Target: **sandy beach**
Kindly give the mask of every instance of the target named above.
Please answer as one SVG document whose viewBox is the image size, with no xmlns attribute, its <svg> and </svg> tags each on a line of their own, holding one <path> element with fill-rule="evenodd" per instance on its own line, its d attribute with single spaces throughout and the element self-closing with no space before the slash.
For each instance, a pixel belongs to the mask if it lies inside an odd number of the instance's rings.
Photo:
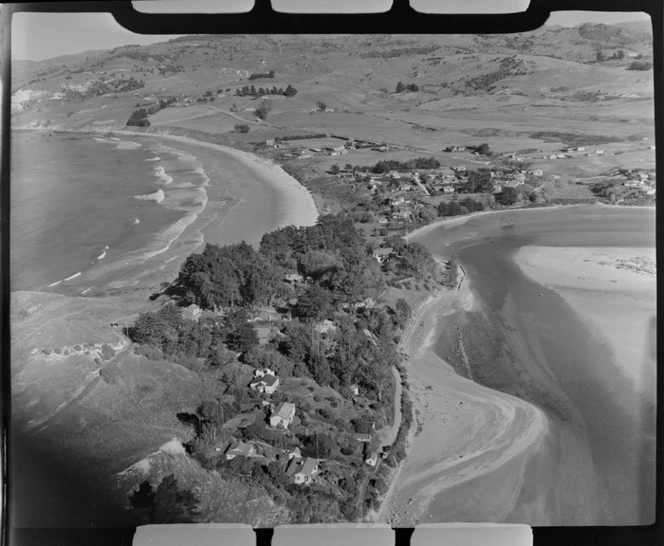
<svg viewBox="0 0 664 546">
<path fill-rule="evenodd" d="M 408 366 L 416 418 L 406 461 L 396 475 L 381 510 L 380 520 L 406 527 L 416 523 L 466 521 L 521 522 L 536 525 L 644 524 L 652 520 L 654 440 L 653 403 L 635 393 L 633 386 L 655 385 L 653 359 L 644 367 L 650 347 L 644 340 L 654 314 L 654 287 L 653 212 L 595 205 L 490 212 L 443 220 L 409 235 L 440 257 L 456 255 L 467 273 L 459 293 L 442 293 L 422 310 L 404 346 L 411 359 Z"/>
<path fill-rule="evenodd" d="M 318 218 L 318 213 L 311 193 L 301 184 L 276 164 L 271 161 L 247 152 L 216 144 L 201 141 L 188 137 L 159 133 L 142 133 L 130 131 L 114 131 L 118 134 L 155 138 L 168 142 L 182 144 L 225 156 L 240 164 L 252 175 L 269 185 L 281 194 L 284 201 L 288 206 L 280 212 L 280 220 L 274 230 L 288 225 L 305 226 L 314 225 Z"/>
<path fill-rule="evenodd" d="M 438 319 L 458 309 L 472 310 L 476 305 L 466 283 L 458 290 L 445 290 L 425 304 L 420 310 L 406 336 L 403 346 L 409 356 L 408 369 L 416 417 L 410 433 L 408 456 L 395 477 L 378 514 L 378 520 L 398 526 L 410 526 L 420 523 L 441 521 L 439 515 L 431 510 L 431 504 L 440 493 L 498 468 L 512 460 L 525 457 L 537 446 L 547 429 L 547 419 L 543 412 L 528 402 L 484 387 L 456 374 L 455 370 L 432 350 Z M 506 488 L 501 499 L 494 498 L 503 506 L 499 509 L 509 513 L 520 480 L 516 479 L 512 488 Z"/>
<path fill-rule="evenodd" d="M 598 342 L 611 347 L 617 364 L 630 379 L 639 392 L 645 392 L 654 398 L 655 374 L 655 349 L 656 291 L 655 248 L 603 247 L 568 247 L 524 246 L 516 253 L 514 260 L 524 273 L 537 282 L 554 290 L 578 313 L 597 337 Z"/>
</svg>

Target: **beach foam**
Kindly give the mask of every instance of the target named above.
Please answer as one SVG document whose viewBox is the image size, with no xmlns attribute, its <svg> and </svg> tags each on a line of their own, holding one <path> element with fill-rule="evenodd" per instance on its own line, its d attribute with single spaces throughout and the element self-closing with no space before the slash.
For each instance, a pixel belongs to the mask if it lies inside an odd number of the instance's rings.
<svg viewBox="0 0 664 546">
<path fill-rule="evenodd" d="M 121 141 L 116 145 L 117 149 L 126 150 L 133 150 L 142 148 L 142 145 L 140 143 L 133 141 Z"/>
<path fill-rule="evenodd" d="M 163 166 L 158 166 L 154 168 L 154 173 L 157 178 L 158 178 L 160 182 L 166 185 L 170 184 L 173 180 L 172 176 L 167 175 Z"/>
<path fill-rule="evenodd" d="M 165 198 L 164 190 L 160 189 L 154 192 L 149 194 L 133 196 L 137 199 L 154 201 L 157 203 L 161 203 Z"/>
</svg>

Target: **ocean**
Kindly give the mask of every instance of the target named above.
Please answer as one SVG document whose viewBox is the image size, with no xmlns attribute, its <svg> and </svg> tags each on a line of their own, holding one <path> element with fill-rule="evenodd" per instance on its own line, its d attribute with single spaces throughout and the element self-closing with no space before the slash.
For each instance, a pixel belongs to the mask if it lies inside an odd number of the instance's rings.
<svg viewBox="0 0 664 546">
<path fill-rule="evenodd" d="M 487 520 L 493 512 L 491 487 L 515 473 L 521 490 L 510 512 L 500 521 L 547 525 L 619 525 L 651 523 L 654 517 L 654 391 L 647 396 L 637 392 L 614 359 L 611 348 L 599 341 L 559 294 L 530 280 L 510 258 L 523 245 L 591 247 L 626 247 L 652 249 L 655 245 L 655 210 L 620 207 L 587 206 L 533 211 L 506 212 L 479 216 L 460 226 L 442 226 L 415 238 L 441 257 L 456 256 L 468 275 L 469 285 L 480 306 L 480 311 L 459 311 L 439 321 L 433 350 L 446 361 L 458 365 L 459 356 L 451 336 L 441 334 L 453 328 L 462 335 L 474 382 L 523 399 L 542 409 L 549 419 L 549 432 L 537 451 L 531 455 L 523 470 L 503 468 L 445 491 L 432 502 L 426 521 Z M 646 343 L 646 333 L 634 343 Z M 621 313 L 617 304 L 614 313 Z"/>
<path fill-rule="evenodd" d="M 11 189 L 10 281 L 12 290 L 39 290 L 55 288 L 72 293 L 82 293 L 104 277 L 122 277 L 120 272 L 168 250 L 170 245 L 205 207 L 208 179 L 196 158 L 147 140 L 125 140 L 79 135 L 15 131 L 12 138 Z"/>
</svg>

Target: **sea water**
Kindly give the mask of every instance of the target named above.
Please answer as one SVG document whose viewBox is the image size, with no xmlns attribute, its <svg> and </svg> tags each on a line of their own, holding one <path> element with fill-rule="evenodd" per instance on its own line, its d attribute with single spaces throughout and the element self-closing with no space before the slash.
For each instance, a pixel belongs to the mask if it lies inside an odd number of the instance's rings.
<svg viewBox="0 0 664 546">
<path fill-rule="evenodd" d="M 52 290 L 83 294 L 92 286 L 112 278 L 116 280 L 128 277 L 147 260 L 159 256 L 166 262 L 174 243 L 194 221 L 207 204 L 206 186 L 209 180 L 196 157 L 146 138 L 104 138 L 83 134 L 69 134 L 23 131 L 12 133 L 10 207 L 10 290 Z M 131 284 L 131 279 L 125 278 L 124 282 Z"/>
</svg>

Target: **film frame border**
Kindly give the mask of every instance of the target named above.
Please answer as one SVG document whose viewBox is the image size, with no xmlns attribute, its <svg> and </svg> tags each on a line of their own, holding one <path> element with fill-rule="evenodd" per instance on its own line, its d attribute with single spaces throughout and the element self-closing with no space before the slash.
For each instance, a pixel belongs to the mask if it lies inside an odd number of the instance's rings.
<svg viewBox="0 0 664 546">
<path fill-rule="evenodd" d="M 653 74 L 655 109 L 655 142 L 664 142 L 664 4 L 659 0 L 531 0 L 527 10 L 519 13 L 491 14 L 429 14 L 415 11 L 406 0 L 393 0 L 392 9 L 383 13 L 353 14 L 295 14 L 273 11 L 269 0 L 255 0 L 254 9 L 245 13 L 196 14 L 144 13 L 135 10 L 129 1 L 87 1 L 74 2 L 16 2 L 2 6 L 0 17 L 1 50 L 0 77 L 4 84 L 2 89 L 0 191 L 0 284 L 2 299 L 0 305 L 0 338 L 3 360 L 0 376 L 2 439 L 2 527 L 0 538 L 2 544 L 131 544 L 137 529 L 36 529 L 10 528 L 8 524 L 12 489 L 9 479 L 8 443 L 10 419 L 9 326 L 9 244 L 10 215 L 9 204 L 10 172 L 9 159 L 11 128 L 11 20 L 14 13 L 46 12 L 59 13 L 110 13 L 118 23 L 129 31 L 141 34 L 266 34 L 270 33 L 299 34 L 341 33 L 348 34 L 503 34 L 531 31 L 541 26 L 553 12 L 564 11 L 643 12 L 650 16 L 653 34 Z M 653 525 L 612 527 L 533 527 L 534 546 L 542 546 L 566 543 L 614 545 L 664 543 L 664 528 L 659 517 Z M 657 467 L 661 470 L 662 442 L 664 431 L 661 416 L 661 405 L 657 407 Z M 416 528 L 394 528 L 396 546 L 408 546 Z M 270 546 L 274 529 L 254 529 L 257 546 Z M 661 180 L 664 173 L 661 147 L 656 148 L 656 178 Z M 662 500 L 662 472 L 657 472 L 656 507 Z M 656 392 L 662 392 L 663 377 L 659 373 Z M 661 293 L 658 289 L 658 304 Z"/>
</svg>

